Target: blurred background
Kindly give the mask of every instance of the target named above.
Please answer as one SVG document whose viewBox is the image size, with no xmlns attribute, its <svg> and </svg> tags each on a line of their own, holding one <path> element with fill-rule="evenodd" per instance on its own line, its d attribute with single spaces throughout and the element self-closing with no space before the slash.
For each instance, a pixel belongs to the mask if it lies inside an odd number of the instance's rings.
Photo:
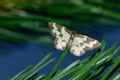
<svg viewBox="0 0 120 80">
<path fill-rule="evenodd" d="M 54 52 L 53 53 L 52 57 L 56 57 L 56 58 L 60 57 L 62 51 L 56 50 L 54 47 L 54 39 L 50 33 L 49 32 L 48 22 L 52 21 L 65 26 L 71 30 L 76 32 L 80 34 L 84 34 L 91 37 L 101 41 L 104 39 L 107 43 L 106 49 L 110 47 L 114 42 L 118 42 L 120 45 L 120 0 L 0 0 L 0 79 L 5 80 L 9 77 L 13 76 L 22 70 L 26 67 L 32 64 L 36 64 L 39 60 L 50 52 Z M 78 59 L 82 60 L 88 56 L 94 54 L 96 50 L 93 50 L 85 53 L 88 53 L 80 57 L 77 57 L 69 53 L 65 58 L 63 63 L 62 63 L 60 67 L 63 68 L 72 62 Z M 50 71 L 53 66 L 54 63 L 53 63 L 40 72 L 40 74 L 46 73 L 46 74 Z M 116 56 L 120 56 L 119 52 Z"/>
</svg>

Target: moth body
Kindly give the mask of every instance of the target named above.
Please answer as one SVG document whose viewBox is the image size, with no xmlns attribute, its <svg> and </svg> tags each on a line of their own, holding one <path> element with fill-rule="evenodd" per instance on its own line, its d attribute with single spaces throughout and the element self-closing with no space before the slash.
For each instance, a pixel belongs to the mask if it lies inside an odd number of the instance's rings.
<svg viewBox="0 0 120 80">
<path fill-rule="evenodd" d="M 71 53 L 75 55 L 75 56 L 79 56 L 83 55 L 86 51 L 94 49 L 100 46 L 101 44 L 100 42 L 92 38 L 85 35 L 79 34 L 76 33 L 69 30 L 65 27 L 61 25 L 57 24 L 53 22 L 50 22 L 49 25 L 51 34 L 55 37 L 55 42 L 54 42 L 56 49 L 62 50 L 67 49 L 69 49 Z"/>
</svg>

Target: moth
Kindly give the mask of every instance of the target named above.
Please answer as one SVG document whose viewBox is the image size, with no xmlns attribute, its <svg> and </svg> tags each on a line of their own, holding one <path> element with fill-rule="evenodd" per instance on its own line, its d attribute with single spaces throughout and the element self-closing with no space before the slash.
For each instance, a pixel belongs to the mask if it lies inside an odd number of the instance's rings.
<svg viewBox="0 0 120 80">
<path fill-rule="evenodd" d="M 49 24 L 48 24 L 50 28 L 50 32 L 53 36 L 55 39 L 55 43 L 54 41 L 55 47 L 56 49 L 60 50 L 69 49 L 72 54 L 76 56 L 80 56 L 84 54 L 85 52 L 96 48 L 100 46 L 101 44 L 100 42 L 92 38 L 82 34 L 78 34 L 72 31 L 71 31 L 67 28 L 61 25 L 57 24 L 53 22 L 49 22 Z"/>
</svg>

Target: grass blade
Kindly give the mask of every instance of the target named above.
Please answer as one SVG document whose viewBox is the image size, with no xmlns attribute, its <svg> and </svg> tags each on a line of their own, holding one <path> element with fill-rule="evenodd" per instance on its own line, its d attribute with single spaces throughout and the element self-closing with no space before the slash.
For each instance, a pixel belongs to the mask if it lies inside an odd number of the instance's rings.
<svg viewBox="0 0 120 80">
<path fill-rule="evenodd" d="M 16 80 L 16 78 L 23 74 L 25 72 L 29 70 L 33 65 L 31 65 L 29 66 L 23 70 L 22 71 L 12 78 L 9 80 Z"/>
<path fill-rule="evenodd" d="M 117 58 L 116 58 L 115 62 L 116 61 L 112 66 L 107 72 L 108 73 L 103 74 L 105 75 L 99 80 L 104 80 L 108 79 L 111 74 L 114 73 L 115 69 L 120 66 L 120 56 Z"/>
<path fill-rule="evenodd" d="M 52 76 L 54 74 L 61 63 L 66 55 L 68 51 L 67 49 L 65 50 L 64 51 L 58 61 L 55 65 L 52 70 L 48 76 L 48 78 L 49 80 Z"/>
<path fill-rule="evenodd" d="M 79 60 L 78 60 L 74 62 L 68 66 L 58 74 L 57 73 L 54 77 L 53 76 L 51 80 L 60 80 L 68 75 L 76 70 L 75 66 L 79 63 Z M 78 66 L 77 69 L 78 71 Z"/>
</svg>

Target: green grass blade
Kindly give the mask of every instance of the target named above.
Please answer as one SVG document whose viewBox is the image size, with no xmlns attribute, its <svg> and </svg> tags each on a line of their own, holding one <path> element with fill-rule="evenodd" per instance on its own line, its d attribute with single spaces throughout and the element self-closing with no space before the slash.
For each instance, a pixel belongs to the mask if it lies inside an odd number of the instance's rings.
<svg viewBox="0 0 120 80">
<path fill-rule="evenodd" d="M 57 69 L 63 60 L 64 58 L 67 54 L 68 50 L 67 49 L 65 50 L 64 51 L 58 61 L 53 68 L 48 76 L 48 78 L 49 80 L 52 76 L 57 70 Z"/>
<path fill-rule="evenodd" d="M 41 67 L 41 65 L 43 66 L 44 65 L 46 66 L 46 64 L 48 64 L 48 63 L 44 64 L 46 60 L 52 55 L 52 53 L 50 53 L 44 57 L 42 60 L 40 60 L 40 62 L 34 66 L 33 68 L 21 76 L 17 79 L 16 80 L 23 79 L 30 75 L 30 74 L 35 71 L 38 70 L 39 67 Z M 50 62 L 49 62 L 50 63 Z M 42 64 L 43 64 L 43 65 Z M 43 68 L 43 67 L 42 68 Z"/>
<path fill-rule="evenodd" d="M 74 62 L 68 66 L 59 73 L 57 74 L 53 77 L 52 78 L 51 80 L 58 80 L 56 79 L 60 80 L 70 74 L 76 70 L 75 66 L 76 68 L 76 66 L 79 62 L 79 60 L 78 60 Z M 78 71 L 78 66 L 77 69 Z"/>
<path fill-rule="evenodd" d="M 35 75 L 35 74 L 46 66 L 51 63 L 56 59 L 54 58 L 45 63 L 37 69 L 33 71 L 29 72 L 31 73 L 25 77 L 24 80 L 28 80 L 31 76 Z"/>
<path fill-rule="evenodd" d="M 109 80 L 120 80 L 120 71 L 116 72 L 112 74 L 114 75 L 110 76 Z"/>
<path fill-rule="evenodd" d="M 120 56 L 114 60 L 116 61 L 112 66 L 104 75 L 100 80 L 104 80 L 108 79 L 111 74 L 114 73 L 115 69 L 120 66 Z"/>
<path fill-rule="evenodd" d="M 39 76 L 35 79 L 33 80 L 40 80 L 46 76 L 44 75 L 40 75 L 42 76 Z"/>
<path fill-rule="evenodd" d="M 85 80 L 91 80 L 95 78 L 96 78 L 95 80 L 97 79 L 97 77 L 102 71 L 103 73 L 103 69 L 104 70 L 106 66 L 103 66 L 93 72 L 90 73 L 90 76 L 86 77 Z"/>
<path fill-rule="evenodd" d="M 20 72 L 15 76 L 10 79 L 11 80 L 16 80 L 16 78 L 20 76 L 31 68 L 33 65 L 31 65 L 29 66 Z"/>
</svg>

